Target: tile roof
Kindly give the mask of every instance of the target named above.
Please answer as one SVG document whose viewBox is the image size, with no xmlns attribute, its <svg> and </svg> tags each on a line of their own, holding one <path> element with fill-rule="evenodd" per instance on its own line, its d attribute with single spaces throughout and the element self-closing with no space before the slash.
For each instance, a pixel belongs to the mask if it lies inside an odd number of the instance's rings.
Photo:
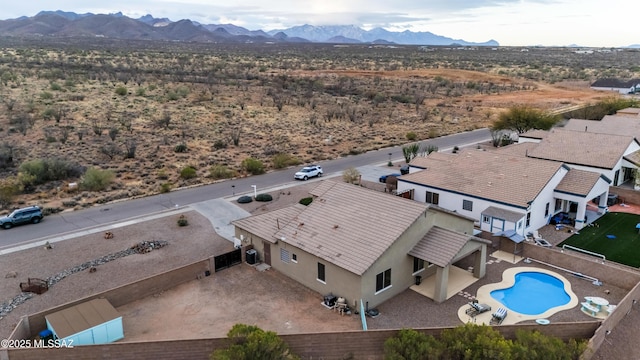
<svg viewBox="0 0 640 360">
<path fill-rule="evenodd" d="M 556 191 L 578 195 L 586 196 L 596 184 L 602 176 L 600 173 L 572 168 L 569 171 L 555 188 Z"/>
<path fill-rule="evenodd" d="M 549 131 L 544 130 L 534 129 L 518 135 L 520 137 L 538 139 L 542 139 L 546 137 L 549 132 Z"/>
<path fill-rule="evenodd" d="M 617 163 L 632 142 L 635 141 L 633 136 L 626 136 L 567 130 L 554 129 L 533 149 L 528 153 L 528 157 L 550 160 L 565 162 L 569 164 L 576 164 L 607 169 L 612 169 Z"/>
<path fill-rule="evenodd" d="M 624 158 L 626 160 L 637 166 L 640 166 L 640 150 L 635 151 L 635 152 L 625 155 Z"/>
<path fill-rule="evenodd" d="M 638 116 L 626 115 L 606 115 L 601 121 L 595 120 L 573 119 L 568 120 L 562 129 L 604 134 L 621 135 L 627 136 L 628 135 L 640 138 L 640 119 Z"/>
<path fill-rule="evenodd" d="M 529 152 L 533 149 L 538 146 L 538 143 L 532 142 L 525 142 L 521 143 L 516 143 L 509 145 L 501 147 L 495 148 L 489 151 L 495 151 L 499 152 L 503 154 L 522 156 L 527 156 Z"/>
<path fill-rule="evenodd" d="M 623 80 L 616 78 L 606 78 L 602 79 L 599 79 L 592 83 L 590 87 L 600 87 L 621 88 L 629 88 L 638 84 L 640 84 L 640 79 Z"/>
<path fill-rule="evenodd" d="M 466 150 L 454 157 L 448 162 L 435 162 L 433 168 L 405 175 L 397 181 L 402 182 L 408 182 L 459 193 L 525 208 L 528 206 L 528 202 L 535 199 L 551 178 L 564 166 L 560 163 L 530 158 L 515 155 L 503 154 L 497 151 Z"/>
<path fill-rule="evenodd" d="M 427 156 L 418 156 L 411 160 L 410 165 L 411 166 L 420 168 L 425 169 L 436 164 L 436 161 L 449 161 L 453 158 L 457 156 L 457 154 L 451 153 L 433 152 Z"/>
<path fill-rule="evenodd" d="M 450 264 L 463 247 L 471 240 L 477 241 L 483 243 L 488 243 L 488 241 L 469 235 L 442 228 L 438 226 L 433 226 L 415 246 L 410 250 L 409 255 L 419 258 L 434 264 L 440 267 L 444 267 Z"/>
<path fill-rule="evenodd" d="M 522 219 L 525 215 L 525 214 L 492 206 L 488 206 L 485 210 L 482 211 L 482 215 L 484 215 L 502 219 L 514 223 Z"/>
<path fill-rule="evenodd" d="M 279 231 L 276 227 L 271 237 L 296 247 L 358 275 L 362 275 L 418 218 L 426 216 L 428 205 L 410 200 L 340 182 L 324 180 L 309 193 L 318 197 L 286 223 L 281 222 Z M 246 218 L 233 223 L 253 232 L 252 224 Z M 262 217 L 268 214 L 261 214 L 256 217 Z"/>
<path fill-rule="evenodd" d="M 277 242 L 277 238 L 274 236 L 279 229 L 295 219 L 306 207 L 305 205 L 297 204 L 291 206 L 261 214 L 246 217 L 232 222 L 232 224 L 240 228 L 248 230 L 253 234 L 273 243 Z"/>
</svg>

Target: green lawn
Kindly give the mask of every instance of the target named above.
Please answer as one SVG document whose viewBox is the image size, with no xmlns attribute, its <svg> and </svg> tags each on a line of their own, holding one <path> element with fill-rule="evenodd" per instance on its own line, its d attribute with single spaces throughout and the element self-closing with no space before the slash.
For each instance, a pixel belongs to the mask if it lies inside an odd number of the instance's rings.
<svg viewBox="0 0 640 360">
<path fill-rule="evenodd" d="M 584 228 L 560 244 L 560 247 L 565 244 L 593 252 L 605 255 L 607 260 L 635 267 L 640 267 L 640 235 L 636 226 L 640 221 L 640 216 L 638 215 L 623 213 L 607 213 L 595 222 L 598 226 L 590 226 Z M 609 239 L 606 235 L 614 235 L 616 239 Z"/>
</svg>

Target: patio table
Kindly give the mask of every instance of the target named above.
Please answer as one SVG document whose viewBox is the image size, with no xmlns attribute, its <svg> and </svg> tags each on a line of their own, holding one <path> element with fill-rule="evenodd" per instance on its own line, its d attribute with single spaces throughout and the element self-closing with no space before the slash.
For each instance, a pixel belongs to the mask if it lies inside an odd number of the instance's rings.
<svg viewBox="0 0 640 360">
<path fill-rule="evenodd" d="M 590 300 L 591 303 L 595 305 L 599 308 L 609 305 L 608 299 L 607 301 L 606 299 L 599 297 L 591 297 Z"/>
</svg>

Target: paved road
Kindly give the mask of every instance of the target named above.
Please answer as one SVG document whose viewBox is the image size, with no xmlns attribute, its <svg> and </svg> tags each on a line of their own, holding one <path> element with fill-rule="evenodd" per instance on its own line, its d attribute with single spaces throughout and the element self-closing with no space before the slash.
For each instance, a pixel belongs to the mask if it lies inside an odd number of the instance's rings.
<svg viewBox="0 0 640 360">
<path fill-rule="evenodd" d="M 143 217 L 156 213 L 175 210 L 184 206 L 198 203 L 209 200 L 226 197 L 241 193 L 253 193 L 253 184 L 259 193 L 264 189 L 291 184 L 296 168 L 271 172 L 263 175 L 224 181 L 219 183 L 174 191 L 169 193 L 97 206 L 86 209 L 47 216 L 41 224 L 17 227 L 7 231 L 0 231 L 0 249 L 52 236 L 62 236 L 85 229 L 99 227 L 109 224 Z M 401 146 L 369 152 L 355 156 L 351 156 L 319 163 L 323 166 L 325 174 L 329 175 L 339 173 L 350 167 L 359 167 L 372 164 L 386 163 L 390 157 L 395 160 L 403 159 Z M 441 150 L 449 149 L 455 146 L 466 146 L 489 140 L 491 135 L 486 128 L 428 140 L 423 143 L 437 146 Z"/>
</svg>

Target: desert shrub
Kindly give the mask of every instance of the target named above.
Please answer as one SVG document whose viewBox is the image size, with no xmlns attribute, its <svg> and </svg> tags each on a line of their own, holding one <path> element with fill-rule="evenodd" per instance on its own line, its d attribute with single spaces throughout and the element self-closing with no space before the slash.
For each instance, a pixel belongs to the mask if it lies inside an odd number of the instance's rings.
<svg viewBox="0 0 640 360">
<path fill-rule="evenodd" d="M 227 360 L 234 359 L 239 360 L 262 359 L 294 360 L 300 358 L 294 354 L 292 354 L 288 346 L 275 332 L 269 331 L 265 331 L 254 325 L 235 324 L 226 336 L 231 340 L 231 344 L 228 348 L 215 350 L 209 357 L 213 360 Z"/>
<path fill-rule="evenodd" d="M 187 152 L 188 148 L 186 144 L 179 144 L 174 147 L 174 152 L 178 153 L 182 153 Z"/>
<path fill-rule="evenodd" d="M 51 82 L 50 85 L 50 89 L 54 91 L 58 91 L 62 90 L 62 88 L 60 84 L 53 82 Z"/>
<path fill-rule="evenodd" d="M 312 203 L 313 199 L 312 197 L 305 197 L 300 200 L 299 203 L 305 206 L 307 206 Z"/>
<path fill-rule="evenodd" d="M 348 183 L 356 183 L 359 179 L 360 175 L 359 171 L 355 168 L 354 167 L 350 167 L 343 172 L 342 176 L 344 181 Z"/>
<path fill-rule="evenodd" d="M 168 174 L 167 174 L 165 169 L 159 169 L 157 173 L 157 178 L 160 180 L 167 180 L 169 178 Z"/>
<path fill-rule="evenodd" d="M 271 195 L 263 193 L 264 194 L 260 194 L 256 195 L 255 200 L 261 202 L 265 202 L 272 201 L 273 199 Z"/>
<path fill-rule="evenodd" d="M 23 191 L 23 187 L 20 181 L 17 177 L 10 177 L 6 178 L 0 179 L 0 207 L 5 208 L 9 206 L 12 202 L 15 196 Z"/>
<path fill-rule="evenodd" d="M 253 201 L 252 197 L 248 196 L 244 195 L 246 196 L 240 196 L 237 200 L 238 203 L 249 203 Z"/>
<path fill-rule="evenodd" d="M 180 177 L 183 179 L 191 179 L 196 177 L 197 176 L 196 169 L 190 166 L 186 166 L 188 167 L 184 167 L 180 172 Z"/>
<path fill-rule="evenodd" d="M 180 216 L 177 221 L 177 225 L 181 227 L 187 226 L 188 225 L 188 221 L 185 216 L 186 215 L 180 215 Z"/>
<path fill-rule="evenodd" d="M 13 158 L 14 150 L 13 146 L 12 146 L 7 143 L 2 143 L 4 144 L 0 144 L 0 169 L 5 168 L 7 168 L 13 165 Z"/>
<path fill-rule="evenodd" d="M 213 165 L 209 170 L 210 177 L 217 180 L 218 179 L 225 179 L 230 178 L 234 176 L 234 172 L 223 165 Z"/>
<path fill-rule="evenodd" d="M 40 94 L 40 98 L 44 100 L 48 100 L 53 99 L 53 94 L 49 92 L 45 91 Z"/>
<path fill-rule="evenodd" d="M 167 193 L 171 191 L 172 185 L 171 183 L 162 183 L 160 189 L 160 193 Z"/>
<path fill-rule="evenodd" d="M 146 89 L 143 87 L 139 87 L 136 91 L 136 95 L 139 96 L 145 96 L 146 94 Z"/>
<path fill-rule="evenodd" d="M 103 170 L 96 168 L 89 168 L 86 172 L 80 184 L 80 187 L 85 190 L 92 191 L 100 191 L 106 189 L 112 182 L 115 176 L 113 172 L 109 170 Z"/>
<path fill-rule="evenodd" d="M 272 159 L 273 167 L 276 169 L 280 169 L 300 164 L 301 162 L 297 157 L 287 154 L 280 153 L 275 155 L 274 155 Z"/>
<path fill-rule="evenodd" d="M 259 160 L 254 158 L 247 158 L 243 160 L 241 165 L 243 169 L 251 174 L 256 175 L 262 174 L 266 171 L 265 170 L 263 163 Z"/>
<path fill-rule="evenodd" d="M 48 107 L 43 111 L 42 115 L 43 119 L 48 120 L 49 120 L 53 118 L 55 114 L 55 109 L 51 108 L 52 107 Z"/>
<path fill-rule="evenodd" d="M 384 349 L 385 359 L 392 360 L 406 360 L 439 359 L 441 351 L 436 340 L 433 336 L 421 333 L 412 329 L 401 329 L 396 336 L 387 339 L 384 343 Z"/>
<path fill-rule="evenodd" d="M 215 141 L 213 145 L 214 149 L 219 150 L 219 149 L 223 149 L 227 147 L 227 142 L 221 139 L 219 139 Z"/>
<path fill-rule="evenodd" d="M 81 175 L 84 169 L 77 165 L 70 163 L 65 160 L 54 158 L 48 159 L 39 159 L 23 162 L 19 168 L 19 172 L 29 176 L 28 177 L 32 182 L 28 184 L 23 184 L 26 186 L 43 184 L 49 181 L 64 180 L 71 177 L 77 177 Z"/>
<path fill-rule="evenodd" d="M 127 88 L 123 86 L 119 86 L 115 89 L 115 93 L 120 96 L 128 95 L 127 94 Z"/>
<path fill-rule="evenodd" d="M 407 140 L 411 141 L 415 141 L 417 138 L 417 134 L 415 132 L 411 131 L 409 131 L 406 135 Z"/>
</svg>

